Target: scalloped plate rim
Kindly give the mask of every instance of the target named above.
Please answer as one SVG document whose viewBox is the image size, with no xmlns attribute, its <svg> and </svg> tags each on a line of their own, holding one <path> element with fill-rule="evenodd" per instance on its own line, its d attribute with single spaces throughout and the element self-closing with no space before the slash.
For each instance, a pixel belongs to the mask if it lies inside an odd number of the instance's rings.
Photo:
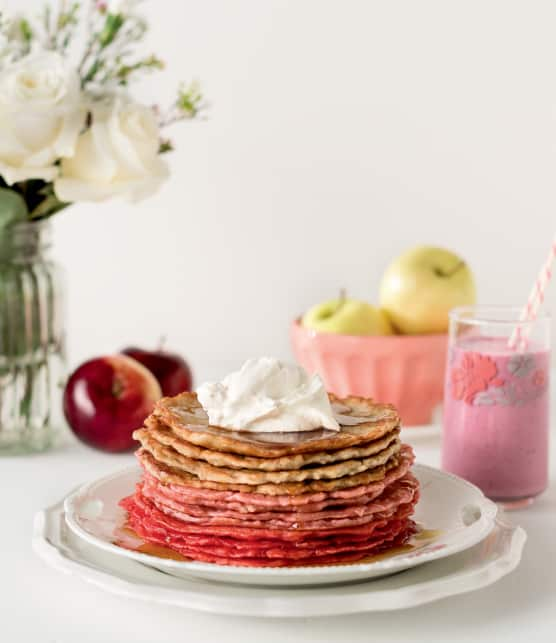
<svg viewBox="0 0 556 643">
<path fill-rule="evenodd" d="M 152 583 L 131 581 L 114 572 L 107 563 L 101 568 L 97 562 L 87 560 L 82 551 L 75 552 L 62 542 L 60 536 L 52 533 L 48 522 L 54 520 L 56 524 L 65 523 L 62 501 L 34 515 L 32 549 L 44 562 L 58 571 L 75 576 L 105 591 L 129 598 L 211 613 L 242 616 L 273 617 L 309 617 L 339 615 L 378 611 L 387 611 L 414 607 L 487 587 L 513 571 L 519 564 L 527 537 L 523 528 L 506 524 L 497 517 L 491 536 L 505 532 L 509 536 L 504 551 L 496 558 L 486 558 L 483 564 L 471 569 L 462 568 L 446 575 L 392 589 L 376 589 L 378 583 L 372 580 L 347 586 L 358 593 L 345 596 L 341 593 L 343 586 L 331 586 L 293 589 L 273 588 L 269 590 L 257 588 L 256 600 L 241 593 L 223 598 L 218 592 L 225 584 L 202 582 L 214 591 L 211 596 L 200 595 L 199 591 L 153 585 L 158 579 L 167 580 L 168 575 L 127 558 L 129 564 L 148 571 Z M 110 560 L 114 555 L 100 552 Z M 410 572 L 418 575 L 421 570 L 415 569 Z M 198 581 L 189 579 L 195 585 Z M 487 549 L 484 554 L 492 553 Z"/>
</svg>

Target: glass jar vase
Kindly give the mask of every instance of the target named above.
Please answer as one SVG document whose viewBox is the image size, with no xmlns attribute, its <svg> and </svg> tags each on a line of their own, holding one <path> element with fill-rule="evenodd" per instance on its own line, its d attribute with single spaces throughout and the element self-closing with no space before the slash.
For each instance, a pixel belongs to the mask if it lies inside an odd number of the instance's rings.
<svg viewBox="0 0 556 643">
<path fill-rule="evenodd" d="M 52 445 L 61 421 L 60 389 L 64 372 L 63 286 L 61 270 L 49 257 L 51 231 L 48 222 L 29 222 L 11 226 L 0 231 L 0 454 L 43 451 Z"/>
</svg>

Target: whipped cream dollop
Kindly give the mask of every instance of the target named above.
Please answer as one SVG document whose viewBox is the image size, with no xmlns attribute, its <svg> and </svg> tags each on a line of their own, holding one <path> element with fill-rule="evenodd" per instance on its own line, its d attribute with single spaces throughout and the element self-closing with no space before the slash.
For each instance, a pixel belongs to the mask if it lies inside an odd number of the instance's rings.
<svg viewBox="0 0 556 643">
<path fill-rule="evenodd" d="M 228 375 L 220 382 L 205 383 L 197 388 L 197 397 L 207 414 L 211 425 L 243 431 L 260 432 L 289 432 L 308 431 L 320 428 L 338 431 L 340 427 L 334 416 L 328 396 L 321 379 L 318 375 L 309 376 L 303 368 L 272 358 L 249 359 L 239 370 Z"/>
</svg>

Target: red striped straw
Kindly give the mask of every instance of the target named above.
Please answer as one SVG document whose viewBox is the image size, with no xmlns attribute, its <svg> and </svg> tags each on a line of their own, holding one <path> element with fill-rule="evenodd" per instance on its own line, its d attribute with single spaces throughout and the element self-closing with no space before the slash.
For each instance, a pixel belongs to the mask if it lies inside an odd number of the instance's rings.
<svg viewBox="0 0 556 643">
<path fill-rule="evenodd" d="M 556 255 L 556 236 L 552 243 L 549 254 L 538 275 L 534 285 L 530 293 L 527 303 L 520 316 L 520 322 L 528 322 L 533 321 L 537 318 L 538 312 L 545 298 L 545 292 L 552 275 L 552 268 Z M 524 350 L 527 344 L 528 337 L 530 332 L 530 327 L 524 329 L 519 324 L 514 330 L 509 340 L 508 344 L 510 348 Z"/>
</svg>

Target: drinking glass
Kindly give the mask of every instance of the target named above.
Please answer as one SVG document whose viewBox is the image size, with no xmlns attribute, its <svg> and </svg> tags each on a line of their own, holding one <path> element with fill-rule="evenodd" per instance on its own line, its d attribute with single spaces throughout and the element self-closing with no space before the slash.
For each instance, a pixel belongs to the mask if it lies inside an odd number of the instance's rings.
<svg viewBox="0 0 556 643">
<path fill-rule="evenodd" d="M 444 392 L 442 468 L 468 480 L 478 486 L 487 496 L 511 509 L 527 505 L 548 486 L 548 469 L 550 340 L 550 319 L 544 314 L 531 321 L 520 321 L 521 309 L 509 307 L 463 307 L 450 312 L 449 344 Z M 511 340 L 517 332 L 522 340 L 515 348 Z"/>
</svg>

